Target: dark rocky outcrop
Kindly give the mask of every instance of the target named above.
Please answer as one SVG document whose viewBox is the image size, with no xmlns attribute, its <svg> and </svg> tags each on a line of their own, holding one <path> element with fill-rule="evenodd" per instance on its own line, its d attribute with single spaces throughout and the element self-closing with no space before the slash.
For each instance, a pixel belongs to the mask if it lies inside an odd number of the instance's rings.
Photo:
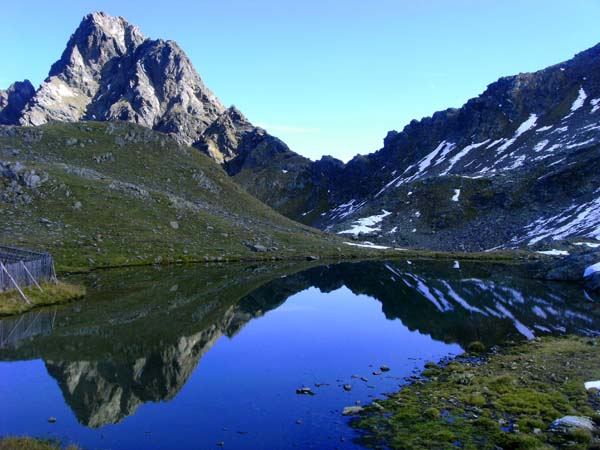
<svg viewBox="0 0 600 450">
<path fill-rule="evenodd" d="M 0 90 L 0 125 L 14 125 L 18 123 L 22 110 L 35 94 L 35 89 L 29 80 L 23 80 L 25 81 L 12 83 L 7 90 Z"/>
</svg>

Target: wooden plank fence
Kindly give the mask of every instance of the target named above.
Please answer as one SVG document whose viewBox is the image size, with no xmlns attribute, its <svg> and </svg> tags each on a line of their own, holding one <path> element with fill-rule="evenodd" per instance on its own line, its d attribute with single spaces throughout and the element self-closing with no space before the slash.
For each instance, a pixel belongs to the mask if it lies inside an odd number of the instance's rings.
<svg viewBox="0 0 600 450">
<path fill-rule="evenodd" d="M 52 256 L 48 253 L 40 252 L 0 245 L 0 292 L 4 291 L 17 289 L 21 292 L 22 288 L 34 285 L 41 290 L 40 284 L 45 281 L 57 281 Z M 26 298 L 22 295 L 26 302 Z"/>
</svg>

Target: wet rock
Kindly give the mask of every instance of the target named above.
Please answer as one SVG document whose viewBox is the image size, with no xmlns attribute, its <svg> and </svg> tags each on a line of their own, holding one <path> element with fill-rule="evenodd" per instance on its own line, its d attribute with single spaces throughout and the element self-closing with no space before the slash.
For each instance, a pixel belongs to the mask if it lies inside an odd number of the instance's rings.
<svg viewBox="0 0 600 450">
<path fill-rule="evenodd" d="M 57 419 L 54 417 L 49 417 L 48 419 L 48 423 L 56 423 Z"/>
<path fill-rule="evenodd" d="M 383 365 L 380 367 L 380 371 L 383 372 L 389 372 L 391 370 L 387 365 Z"/>
<path fill-rule="evenodd" d="M 350 391 L 352 390 L 352 386 L 348 384 L 345 384 L 343 387 L 344 390 L 346 391 Z"/>
<path fill-rule="evenodd" d="M 383 411 L 385 409 L 382 405 L 377 402 L 373 402 L 372 405 L 374 408 L 380 411 Z"/>
<path fill-rule="evenodd" d="M 254 244 L 250 246 L 251 251 L 256 252 L 267 252 L 267 248 L 264 246 L 260 244 Z"/>
<path fill-rule="evenodd" d="M 347 416 L 360 414 L 364 409 L 363 407 L 359 406 L 348 406 L 343 409 L 342 414 L 342 415 Z"/>
</svg>

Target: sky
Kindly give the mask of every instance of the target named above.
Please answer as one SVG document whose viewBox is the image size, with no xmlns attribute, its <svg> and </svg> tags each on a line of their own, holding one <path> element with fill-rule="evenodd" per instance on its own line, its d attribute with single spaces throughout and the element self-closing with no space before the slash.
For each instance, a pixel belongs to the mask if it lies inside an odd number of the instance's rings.
<svg viewBox="0 0 600 450">
<path fill-rule="evenodd" d="M 296 2 L 269 0 L 103 0 L 12 0 L 3 3 L 0 18 L 0 89 L 6 88 L 12 81 L 28 78 L 37 87 L 47 75 L 51 64 L 59 58 L 70 35 L 87 12 L 98 11 L 123 16 L 149 37 L 176 40 L 189 56 L 207 86 L 227 105 L 235 104 L 251 121 L 284 140 L 295 151 L 313 159 L 329 154 L 344 160 L 379 149 L 388 130 L 400 130 L 408 123 L 449 107 L 459 107 L 499 77 L 537 70 L 562 61 L 600 42 L 600 0 L 304 0 Z"/>
</svg>

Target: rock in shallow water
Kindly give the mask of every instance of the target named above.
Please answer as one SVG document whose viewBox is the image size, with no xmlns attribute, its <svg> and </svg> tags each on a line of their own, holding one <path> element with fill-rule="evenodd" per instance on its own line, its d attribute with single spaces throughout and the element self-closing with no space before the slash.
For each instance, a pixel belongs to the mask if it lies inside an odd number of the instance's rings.
<svg viewBox="0 0 600 450">
<path fill-rule="evenodd" d="M 342 415 L 347 416 L 352 415 L 356 415 L 362 412 L 363 411 L 363 407 L 359 406 L 348 406 L 350 407 L 345 407 L 342 412 Z"/>
<path fill-rule="evenodd" d="M 592 420 L 588 417 L 580 416 L 565 416 L 552 422 L 551 428 L 555 430 L 567 430 L 575 428 L 578 429 L 582 429 L 590 431 L 594 431 L 594 424 Z"/>
</svg>

